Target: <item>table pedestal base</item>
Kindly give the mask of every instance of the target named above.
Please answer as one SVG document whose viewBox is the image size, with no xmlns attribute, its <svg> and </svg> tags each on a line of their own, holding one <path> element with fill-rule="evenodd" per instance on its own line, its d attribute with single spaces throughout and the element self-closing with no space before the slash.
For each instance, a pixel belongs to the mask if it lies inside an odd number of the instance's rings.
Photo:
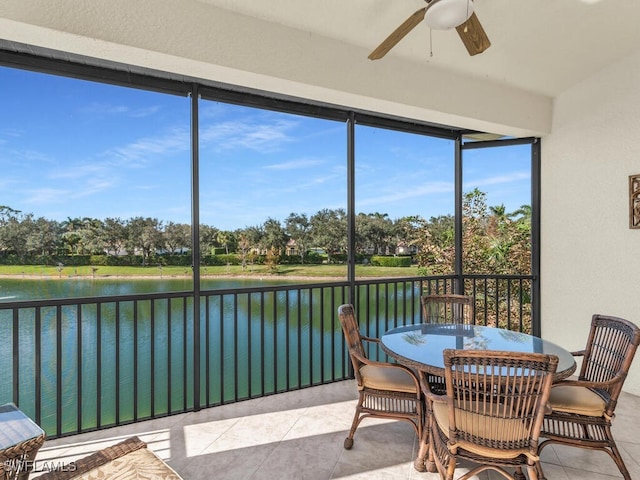
<svg viewBox="0 0 640 480">
<path fill-rule="evenodd" d="M 422 436 L 420 440 L 420 444 L 417 456 L 414 462 L 414 469 L 419 472 L 426 472 L 433 473 L 438 472 L 434 462 L 429 458 L 428 427 L 425 427 Z"/>
</svg>

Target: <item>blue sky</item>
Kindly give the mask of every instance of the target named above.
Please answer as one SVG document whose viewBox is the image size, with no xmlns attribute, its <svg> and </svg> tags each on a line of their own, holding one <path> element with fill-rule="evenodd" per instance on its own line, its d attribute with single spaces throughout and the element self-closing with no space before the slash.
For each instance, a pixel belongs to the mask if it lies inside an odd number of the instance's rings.
<svg viewBox="0 0 640 480">
<path fill-rule="evenodd" d="M 0 67 L 0 167 L 0 204 L 47 219 L 63 221 L 70 217 L 155 217 L 166 222 L 190 223 L 190 99 Z M 202 100 L 200 108 L 200 187 L 201 223 L 228 230 L 262 224 L 268 217 L 283 221 L 292 212 L 312 215 L 322 208 L 346 208 L 346 126 L 341 123 Z M 393 219 L 408 215 L 434 216 L 453 213 L 453 145 L 450 141 L 362 126 L 356 128 L 356 212 L 386 213 Z M 530 201 L 529 146 L 467 151 L 464 166 L 465 192 L 476 187 L 487 193 L 489 206 L 504 203 L 509 212 Z"/>
</svg>

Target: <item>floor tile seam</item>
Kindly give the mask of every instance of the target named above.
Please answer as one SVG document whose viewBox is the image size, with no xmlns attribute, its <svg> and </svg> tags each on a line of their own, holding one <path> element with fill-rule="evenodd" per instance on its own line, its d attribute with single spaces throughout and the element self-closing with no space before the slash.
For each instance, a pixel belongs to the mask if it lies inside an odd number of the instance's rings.
<svg viewBox="0 0 640 480">
<path fill-rule="evenodd" d="M 320 452 L 305 451 L 304 459 L 310 456 L 318 460 L 322 461 L 325 465 L 331 461 L 333 461 L 333 464 L 330 469 L 327 466 L 326 470 L 328 470 L 327 480 L 331 479 L 336 467 L 338 463 L 337 459 L 335 460 L 330 460 L 326 458 L 326 454 L 324 455 Z M 257 474 L 264 466 L 268 464 L 270 459 L 275 455 L 277 455 L 280 447 L 283 442 L 278 442 L 274 446 L 269 453 L 264 459 L 262 463 L 257 468 L 255 474 Z M 323 467 L 323 471 L 325 470 Z"/>
<path fill-rule="evenodd" d="M 636 458 L 636 457 L 633 453 L 628 450 L 625 444 L 625 443 L 629 443 L 633 445 L 637 445 L 636 443 L 628 442 L 616 442 L 619 449 L 621 449 L 634 463 L 634 465 L 640 468 L 640 459 Z M 623 459 L 627 465 L 627 469 L 629 470 L 630 469 L 628 463 L 627 458 L 623 458 Z"/>
<path fill-rule="evenodd" d="M 337 456 L 332 470 L 331 473 L 330 479 L 334 479 L 335 477 L 335 472 L 345 456 L 345 452 L 348 450 L 343 446 L 343 448 L 340 448 L 339 452 L 340 452 Z M 344 463 L 351 464 L 352 464 L 352 462 L 346 462 Z"/>
<path fill-rule="evenodd" d="M 604 477 L 612 479 L 621 479 L 623 478 L 614 463 L 615 472 L 613 474 L 596 471 L 577 468 L 566 465 L 561 465 L 566 475 L 570 478 L 573 478 L 569 474 L 569 472 L 573 472 L 574 476 L 577 474 L 583 479 L 589 479 L 591 475 L 597 475 L 600 477 Z"/>
<path fill-rule="evenodd" d="M 549 464 L 562 467 L 566 471 L 568 470 L 580 472 L 587 472 L 591 474 L 603 475 L 612 478 L 622 478 L 622 474 L 620 473 L 616 464 L 611 455 L 605 450 L 597 448 L 593 449 L 570 445 L 556 444 L 552 444 L 549 446 L 553 449 L 554 445 L 563 446 L 569 449 L 573 449 L 584 452 L 593 452 L 603 456 L 602 457 L 603 461 L 611 462 L 611 468 L 614 473 L 613 475 L 599 470 L 590 470 L 583 468 L 574 467 L 573 465 L 564 463 L 563 462 L 560 454 L 556 453 L 559 463 L 556 463 L 552 461 L 545 460 L 542 464 Z M 628 458 L 624 458 L 624 453 L 626 453 L 630 459 L 632 459 L 634 463 L 633 465 L 640 467 L 640 463 L 633 454 L 624 448 L 623 442 L 616 442 L 623 455 L 623 459 L 628 470 L 634 471 L 630 466 Z"/>
<path fill-rule="evenodd" d="M 550 443 L 544 448 L 543 452 L 549 452 L 549 451 L 553 452 L 553 459 L 542 459 L 542 463 L 563 467 L 562 461 L 554 446 L 558 444 Z"/>
<path fill-rule="evenodd" d="M 274 442 L 272 447 L 268 455 L 266 455 L 259 465 L 255 468 L 253 472 L 249 478 L 249 480 L 251 480 L 255 479 L 258 474 L 263 466 L 266 464 L 269 459 L 274 453 L 279 445 L 280 445 L 281 441 L 279 441 L 276 443 Z"/>
<path fill-rule="evenodd" d="M 291 439 L 287 439 L 288 435 L 293 432 L 296 425 L 304 418 L 305 414 L 300 411 L 303 410 L 307 411 L 305 410 L 307 409 L 295 410 L 298 412 L 297 417 L 294 422 L 292 422 L 286 432 L 284 432 L 278 442 L 278 446 L 284 441 L 291 441 Z"/>
<path fill-rule="evenodd" d="M 405 468 L 405 473 L 399 473 L 391 470 L 392 466 L 381 467 L 375 470 L 376 474 L 384 473 L 386 478 L 393 480 L 398 479 L 416 479 L 429 480 L 431 477 L 418 476 L 421 475 L 425 475 L 422 472 L 412 471 L 413 466 L 413 462 L 401 462 Z M 341 465 L 348 465 L 353 467 L 360 473 L 357 475 L 366 475 L 369 471 L 367 470 L 368 466 L 362 463 L 345 461 L 341 463 L 342 453 L 337 461 L 336 461 L 331 473 L 330 479 L 344 478 L 335 476 L 336 470 Z M 413 473 L 417 474 L 419 475 L 414 477 Z"/>
<path fill-rule="evenodd" d="M 216 436 L 216 438 L 206 444 L 195 453 L 195 455 L 201 455 L 205 452 L 212 446 L 227 434 L 233 438 L 242 438 L 237 436 L 230 433 L 235 426 L 236 426 L 243 417 L 237 416 L 234 420 L 224 431 Z M 184 447 L 186 456 L 186 442 L 182 441 L 185 443 Z M 226 421 L 231 419 L 225 419 Z"/>
<path fill-rule="evenodd" d="M 219 435 L 217 439 L 201 451 L 200 454 L 204 453 L 211 446 L 218 442 L 223 442 L 231 440 L 235 441 L 235 443 L 242 444 L 247 437 L 246 433 L 233 431 L 233 427 L 237 426 L 235 423 L 233 426 L 226 430 L 223 434 Z M 272 445 L 274 449 L 283 442 L 292 440 L 291 438 L 287 439 L 286 436 L 290 433 L 293 426 L 300 419 L 296 419 L 296 421 L 280 436 L 266 442 L 253 443 L 238 448 L 251 448 L 257 446 Z"/>
<path fill-rule="evenodd" d="M 568 473 L 567 468 L 565 465 L 548 462 L 541 462 L 541 467 L 544 473 L 545 471 L 545 464 L 552 465 L 557 468 L 560 468 L 564 474 L 566 478 L 571 478 Z M 546 478 L 550 480 L 552 480 L 547 476 Z M 593 472 L 587 471 L 590 473 L 595 473 Z"/>
</svg>

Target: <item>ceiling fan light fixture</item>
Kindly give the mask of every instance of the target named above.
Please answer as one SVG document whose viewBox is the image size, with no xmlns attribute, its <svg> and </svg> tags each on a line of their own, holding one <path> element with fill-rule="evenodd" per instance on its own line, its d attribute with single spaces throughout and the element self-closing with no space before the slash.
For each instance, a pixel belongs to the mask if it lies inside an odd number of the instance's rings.
<svg viewBox="0 0 640 480">
<path fill-rule="evenodd" d="M 424 15 L 424 20 L 431 29 L 445 30 L 455 28 L 468 20 L 474 11 L 474 5 L 472 0 L 431 0 Z"/>
</svg>

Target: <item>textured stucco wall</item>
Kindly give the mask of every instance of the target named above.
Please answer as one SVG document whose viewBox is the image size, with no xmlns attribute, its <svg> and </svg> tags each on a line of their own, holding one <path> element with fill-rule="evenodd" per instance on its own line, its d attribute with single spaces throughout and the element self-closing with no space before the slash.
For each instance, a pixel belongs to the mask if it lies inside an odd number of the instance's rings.
<svg viewBox="0 0 640 480">
<path fill-rule="evenodd" d="M 592 313 L 600 313 L 624 317 L 640 325 L 640 230 L 629 230 L 628 176 L 640 173 L 640 52 L 602 71 L 556 98 L 554 108 L 552 134 L 542 140 L 542 330 L 545 337 L 574 349 L 583 348 Z M 625 390 L 640 395 L 640 353 L 625 386 Z"/>
</svg>

